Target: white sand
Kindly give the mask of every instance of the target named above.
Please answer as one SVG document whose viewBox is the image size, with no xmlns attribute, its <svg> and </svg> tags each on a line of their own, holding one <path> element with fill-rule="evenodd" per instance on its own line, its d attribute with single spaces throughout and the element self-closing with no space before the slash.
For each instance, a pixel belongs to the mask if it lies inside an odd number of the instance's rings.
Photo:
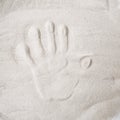
<svg viewBox="0 0 120 120">
<path fill-rule="evenodd" d="M 110 0 L 109 4 L 104 0 L 91 0 L 84 0 L 88 2 L 76 1 L 72 3 L 72 0 L 64 2 L 62 1 L 51 1 L 41 2 L 36 0 L 36 3 L 32 1 L 28 3 L 28 1 L 24 2 L 24 6 L 22 6 L 22 2 L 16 2 L 11 6 L 9 6 L 12 0 L 6 0 L 4 6 L 1 0 L 1 9 L 0 34 L 0 120 L 73 120 L 120 120 L 120 71 L 120 34 L 119 11 L 117 3 Z M 29 4 L 27 9 L 27 4 Z M 18 10 L 16 10 L 18 5 Z M 52 27 L 51 21 L 53 25 Z"/>
</svg>

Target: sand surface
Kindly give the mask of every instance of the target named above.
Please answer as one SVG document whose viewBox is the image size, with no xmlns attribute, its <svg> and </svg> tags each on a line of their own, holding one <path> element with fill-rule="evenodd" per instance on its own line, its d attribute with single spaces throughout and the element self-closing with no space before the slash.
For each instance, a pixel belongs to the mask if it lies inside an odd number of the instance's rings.
<svg viewBox="0 0 120 120">
<path fill-rule="evenodd" d="M 6 0 L 4 4 L 0 0 L 1 4 L 0 33 L 0 120 L 119 120 L 120 118 L 120 55 L 120 25 L 119 21 L 120 17 L 119 12 L 119 4 L 110 0 L 109 4 L 104 0 L 99 1 L 97 0 L 93 0 L 89 2 L 91 0 L 85 0 L 85 3 L 80 1 L 72 2 L 72 0 L 64 2 L 56 1 L 52 1 L 41 2 L 36 0 L 36 2 L 23 2 L 25 6 L 22 6 L 22 2 L 14 2 L 13 6 L 9 6 L 13 1 L 9 2 Z"/>
</svg>

